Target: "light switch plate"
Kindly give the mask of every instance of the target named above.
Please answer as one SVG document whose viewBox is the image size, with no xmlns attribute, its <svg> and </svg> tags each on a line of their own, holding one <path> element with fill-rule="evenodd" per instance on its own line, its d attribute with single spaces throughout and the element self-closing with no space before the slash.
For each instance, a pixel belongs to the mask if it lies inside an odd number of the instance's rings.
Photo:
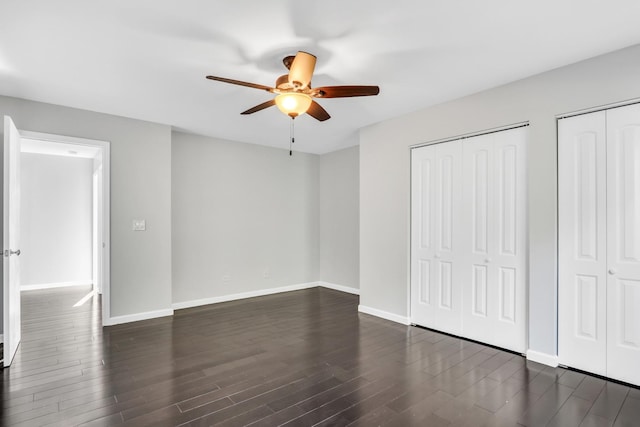
<svg viewBox="0 0 640 427">
<path fill-rule="evenodd" d="M 142 220 L 133 220 L 133 225 L 132 227 L 133 231 L 145 231 L 146 229 L 146 222 L 143 218 Z"/>
</svg>

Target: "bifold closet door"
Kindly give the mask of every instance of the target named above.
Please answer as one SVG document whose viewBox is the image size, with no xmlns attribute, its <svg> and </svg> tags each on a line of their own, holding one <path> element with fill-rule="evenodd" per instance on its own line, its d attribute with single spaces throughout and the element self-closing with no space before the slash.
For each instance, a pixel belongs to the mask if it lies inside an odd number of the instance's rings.
<svg viewBox="0 0 640 427">
<path fill-rule="evenodd" d="M 412 149 L 411 290 L 411 318 L 413 323 L 521 352 L 526 350 L 526 170 L 525 166 L 526 146 L 526 128 L 519 128 L 470 138 Z"/>
<path fill-rule="evenodd" d="M 640 104 L 629 106 L 607 110 L 607 240 L 606 246 L 607 258 L 607 376 L 635 384 L 640 385 Z"/>
<path fill-rule="evenodd" d="M 460 262 L 461 251 L 459 239 L 461 184 L 461 141 L 454 141 L 412 149 L 412 182 L 411 297 L 411 318 L 414 323 L 454 334 L 461 334 L 461 309 Z"/>
<path fill-rule="evenodd" d="M 463 285 L 463 334 L 470 338 L 519 352 L 526 351 L 526 287 L 527 275 L 526 252 L 526 128 L 523 127 L 469 138 L 463 142 L 463 210 L 465 217 L 460 224 L 465 238 L 465 253 Z"/>
<path fill-rule="evenodd" d="M 640 385 L 640 105 L 633 105 L 559 120 L 559 340 L 558 353 L 561 364 L 624 381 Z"/>
<path fill-rule="evenodd" d="M 606 113 L 601 111 L 558 121 L 558 157 L 559 243 L 558 247 L 559 261 L 559 289 L 558 356 L 561 364 L 606 376 L 606 303 L 607 299 L 606 272 L 607 255 L 606 246 Z"/>
</svg>

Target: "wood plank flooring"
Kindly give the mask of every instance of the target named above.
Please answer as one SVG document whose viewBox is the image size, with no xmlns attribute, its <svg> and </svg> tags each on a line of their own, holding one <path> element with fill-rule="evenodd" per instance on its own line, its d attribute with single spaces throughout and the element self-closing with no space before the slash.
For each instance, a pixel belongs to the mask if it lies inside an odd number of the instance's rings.
<svg viewBox="0 0 640 427">
<path fill-rule="evenodd" d="M 640 390 L 560 368 L 554 369 L 530 362 L 520 356 L 415 327 L 408 327 L 358 313 L 356 296 L 318 288 L 177 311 L 172 317 L 101 328 L 98 296 L 79 307 L 72 307 L 90 290 L 85 287 L 23 292 L 23 339 L 12 367 L 2 370 L 2 425 L 11 426 L 207 426 L 211 425 L 232 426 L 377 426 L 640 426 Z"/>
</svg>

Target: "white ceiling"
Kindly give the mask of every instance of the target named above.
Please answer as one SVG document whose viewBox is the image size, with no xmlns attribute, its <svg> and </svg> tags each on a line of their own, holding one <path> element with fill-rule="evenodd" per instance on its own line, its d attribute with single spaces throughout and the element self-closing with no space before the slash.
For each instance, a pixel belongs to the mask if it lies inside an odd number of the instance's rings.
<svg viewBox="0 0 640 427">
<path fill-rule="evenodd" d="M 357 144 L 357 128 L 640 42 L 640 1 L 636 0 L 437 0 L 271 0 L 191 0 L 185 1 L 153 0 L 0 0 L 0 94 L 46 102 L 167 124 L 179 130 L 245 142 L 288 148 L 290 120 L 274 107 L 245 117 L 238 113 L 269 99 L 270 93 L 204 79 L 209 74 L 272 86 L 284 69 L 281 58 L 302 49 L 319 56 L 312 86 L 349 84 L 380 85 L 381 95 L 372 97 L 319 100 L 333 118 L 321 123 L 306 115 L 296 120 L 296 146 L 299 151 L 322 153 Z"/>
</svg>

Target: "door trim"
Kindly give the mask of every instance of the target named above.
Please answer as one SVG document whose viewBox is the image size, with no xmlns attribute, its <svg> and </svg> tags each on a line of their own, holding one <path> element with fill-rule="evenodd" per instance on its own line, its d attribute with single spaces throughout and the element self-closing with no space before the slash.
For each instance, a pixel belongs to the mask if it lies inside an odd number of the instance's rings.
<svg viewBox="0 0 640 427">
<path fill-rule="evenodd" d="M 470 138 L 505 131 L 522 127 L 526 127 L 530 125 L 529 121 L 525 121 L 508 125 L 482 130 L 458 135 L 419 143 L 409 146 L 409 152 L 413 149 L 419 148 L 430 145 L 443 143 Z"/>
</svg>

